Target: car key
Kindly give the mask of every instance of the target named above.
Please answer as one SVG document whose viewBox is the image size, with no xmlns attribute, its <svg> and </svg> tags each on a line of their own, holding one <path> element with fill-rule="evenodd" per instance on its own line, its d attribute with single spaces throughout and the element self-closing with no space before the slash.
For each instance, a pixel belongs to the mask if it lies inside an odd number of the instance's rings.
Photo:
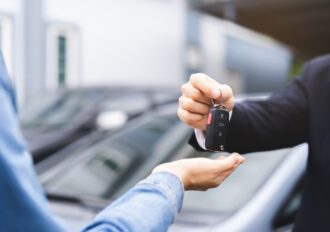
<svg viewBox="0 0 330 232">
<path fill-rule="evenodd" d="M 215 104 L 214 100 L 212 98 L 212 107 L 209 111 L 209 113 L 207 121 L 207 126 L 205 140 L 205 146 L 207 150 L 212 151 L 224 151 L 225 147 L 226 138 L 229 126 L 229 112 L 222 103 L 220 104 Z"/>
</svg>

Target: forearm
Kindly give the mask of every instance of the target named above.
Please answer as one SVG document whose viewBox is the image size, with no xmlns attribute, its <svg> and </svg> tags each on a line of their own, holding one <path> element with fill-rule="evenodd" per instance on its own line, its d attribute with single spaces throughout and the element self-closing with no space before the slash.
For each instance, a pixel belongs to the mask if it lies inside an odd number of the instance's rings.
<svg viewBox="0 0 330 232">
<path fill-rule="evenodd" d="M 266 100 L 240 102 L 236 104 L 232 112 L 227 139 L 226 150 L 230 152 L 235 152 L 244 153 L 263 150 L 269 150 L 293 146 L 307 141 L 308 133 L 307 129 L 308 105 L 307 96 L 305 90 L 305 84 L 303 80 L 299 78 L 284 90 L 272 96 Z M 195 130 L 194 134 L 191 138 L 189 142 L 196 150 L 203 151 L 205 142 L 202 132 Z"/>
<path fill-rule="evenodd" d="M 267 100 L 243 102 L 235 106 L 231 120 L 228 134 L 226 147 L 229 152 L 234 152 L 244 153 L 265 150 L 270 150 L 293 146 L 303 142 L 306 142 L 308 134 L 307 127 L 307 99 L 295 84 L 294 85 L 289 87 L 284 91 L 273 96 Z"/>
<path fill-rule="evenodd" d="M 156 231 L 167 231 L 169 227 L 173 222 L 177 213 L 180 211 L 183 199 L 183 186 L 179 178 L 169 173 L 162 172 L 153 174 L 138 184 L 128 192 L 100 213 L 95 219 L 84 231 L 110 231 L 114 232 L 119 231 L 139 231 L 143 232 Z"/>
</svg>

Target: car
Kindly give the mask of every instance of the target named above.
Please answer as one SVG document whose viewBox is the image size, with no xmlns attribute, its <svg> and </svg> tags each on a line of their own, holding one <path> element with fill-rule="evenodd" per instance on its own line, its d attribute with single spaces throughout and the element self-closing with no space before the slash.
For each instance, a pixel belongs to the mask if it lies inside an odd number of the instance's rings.
<svg viewBox="0 0 330 232">
<path fill-rule="evenodd" d="M 33 155 L 35 163 L 39 162 L 43 159 L 71 143 L 98 129 L 105 130 L 113 130 L 118 128 L 128 120 L 138 116 L 143 113 L 153 109 L 155 106 L 177 101 L 178 94 L 171 89 L 161 88 L 101 87 L 85 87 L 87 88 L 67 89 L 43 96 L 38 99 L 31 102 L 22 110 L 21 118 L 21 125 L 23 133 L 27 140 L 29 145 L 29 149 Z"/>
<path fill-rule="evenodd" d="M 110 134 L 96 134 L 79 141 L 45 160 L 36 166 L 39 177 L 50 200 L 51 207 L 55 214 L 64 220 L 72 231 L 77 231 L 91 220 L 102 209 L 148 175 L 155 166 L 161 163 L 183 158 L 198 157 L 215 157 L 220 153 L 200 152 L 196 151 L 186 143 L 192 134 L 192 129 L 180 122 L 176 115 L 176 105 L 159 108 L 154 112 L 128 122 L 124 129 Z M 246 154 L 246 162 L 219 187 L 205 192 L 186 192 L 182 210 L 169 231 L 238 231 L 242 232 L 249 231 L 261 232 L 290 230 L 294 217 L 298 210 L 302 183 L 307 160 L 307 144 L 302 144 L 297 147 Z"/>
</svg>

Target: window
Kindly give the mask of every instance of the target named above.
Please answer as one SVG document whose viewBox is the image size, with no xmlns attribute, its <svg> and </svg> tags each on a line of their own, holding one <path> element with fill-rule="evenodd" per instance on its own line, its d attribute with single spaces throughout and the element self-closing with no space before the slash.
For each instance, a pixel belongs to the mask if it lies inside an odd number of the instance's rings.
<svg viewBox="0 0 330 232">
<path fill-rule="evenodd" d="M 55 90 L 62 87 L 75 87 L 79 86 L 80 82 L 80 61 L 79 57 L 80 45 L 80 34 L 78 29 L 75 25 L 65 24 L 52 24 L 47 27 L 46 52 L 46 85 L 48 90 Z"/>
<path fill-rule="evenodd" d="M 60 35 L 59 37 L 58 35 L 58 84 L 60 87 L 65 86 L 66 82 L 66 78 L 67 72 L 66 74 L 67 63 L 66 65 L 67 59 L 67 39 L 64 35 Z"/>
</svg>

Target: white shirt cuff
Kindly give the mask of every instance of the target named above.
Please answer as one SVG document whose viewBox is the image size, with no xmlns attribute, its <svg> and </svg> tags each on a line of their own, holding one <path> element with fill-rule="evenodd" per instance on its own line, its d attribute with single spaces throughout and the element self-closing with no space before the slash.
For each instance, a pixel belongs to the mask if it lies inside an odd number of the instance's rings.
<svg viewBox="0 0 330 232">
<path fill-rule="evenodd" d="M 205 132 L 199 129 L 194 129 L 195 134 L 197 142 L 198 142 L 198 144 L 202 149 L 207 150 L 205 146 Z"/>
</svg>

